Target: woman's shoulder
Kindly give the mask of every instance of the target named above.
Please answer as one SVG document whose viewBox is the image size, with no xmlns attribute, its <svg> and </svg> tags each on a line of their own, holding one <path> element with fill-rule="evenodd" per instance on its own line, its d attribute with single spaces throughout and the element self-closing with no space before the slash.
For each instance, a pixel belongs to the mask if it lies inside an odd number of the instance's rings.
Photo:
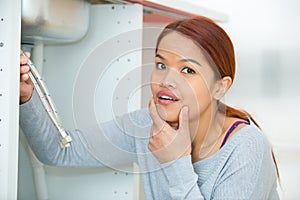
<svg viewBox="0 0 300 200">
<path fill-rule="evenodd" d="M 234 152 L 239 154 L 240 153 L 247 154 L 250 156 L 254 156 L 261 155 L 265 153 L 265 151 L 269 151 L 271 149 L 270 144 L 265 134 L 252 122 L 250 122 L 250 124 L 245 126 L 236 132 L 226 144 L 225 142 L 224 149 L 231 149 L 233 153 Z"/>
<path fill-rule="evenodd" d="M 254 123 L 250 121 L 250 123 L 242 128 L 235 134 L 237 138 L 237 140 L 243 141 L 245 142 L 249 140 L 251 141 L 264 142 L 266 139 L 265 135 L 261 129 L 257 127 Z"/>
</svg>

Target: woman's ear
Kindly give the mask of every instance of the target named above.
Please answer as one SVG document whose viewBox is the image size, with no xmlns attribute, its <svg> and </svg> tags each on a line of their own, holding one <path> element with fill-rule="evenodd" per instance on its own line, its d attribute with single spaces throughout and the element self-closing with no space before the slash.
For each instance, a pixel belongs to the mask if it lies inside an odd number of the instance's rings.
<svg viewBox="0 0 300 200">
<path fill-rule="evenodd" d="M 214 95 L 214 99 L 216 100 L 220 100 L 226 93 L 232 84 L 232 78 L 228 76 L 226 76 L 221 79 L 217 81 L 215 90 Z"/>
</svg>

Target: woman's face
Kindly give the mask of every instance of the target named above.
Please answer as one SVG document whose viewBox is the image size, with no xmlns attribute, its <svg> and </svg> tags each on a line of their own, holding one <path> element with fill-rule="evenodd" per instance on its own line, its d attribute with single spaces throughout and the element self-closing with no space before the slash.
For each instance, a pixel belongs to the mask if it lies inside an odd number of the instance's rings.
<svg viewBox="0 0 300 200">
<path fill-rule="evenodd" d="M 178 123 L 178 119 L 180 111 L 183 106 L 189 106 L 189 121 L 199 120 L 200 115 L 211 108 L 213 98 L 212 97 L 216 83 L 214 73 L 209 65 L 207 60 L 198 46 L 190 39 L 175 31 L 164 36 L 158 46 L 155 58 L 155 68 L 152 73 L 151 80 L 151 89 L 156 106 L 161 118 L 168 122 Z"/>
</svg>

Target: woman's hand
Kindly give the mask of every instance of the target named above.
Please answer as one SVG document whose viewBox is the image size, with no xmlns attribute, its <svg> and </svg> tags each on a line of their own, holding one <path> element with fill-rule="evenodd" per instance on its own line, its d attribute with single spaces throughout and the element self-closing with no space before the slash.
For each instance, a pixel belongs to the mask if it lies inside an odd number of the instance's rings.
<svg viewBox="0 0 300 200">
<path fill-rule="evenodd" d="M 149 141 L 148 147 L 150 151 L 151 151 L 161 164 L 172 161 L 191 154 L 191 139 L 189 129 L 188 107 L 184 106 L 181 110 L 179 120 L 179 126 L 177 130 L 174 130 L 168 123 L 161 119 L 157 111 L 156 106 L 152 98 L 149 105 L 149 110 L 153 123 L 151 130 L 151 137 Z"/>
<path fill-rule="evenodd" d="M 28 72 L 30 71 L 30 67 L 27 64 L 28 61 L 27 60 L 23 55 L 22 57 L 22 49 L 20 52 L 20 104 L 22 104 L 30 100 L 33 90 L 33 85 L 29 78 Z M 26 56 L 29 57 L 31 57 L 30 56 L 29 52 L 25 52 Z"/>
</svg>

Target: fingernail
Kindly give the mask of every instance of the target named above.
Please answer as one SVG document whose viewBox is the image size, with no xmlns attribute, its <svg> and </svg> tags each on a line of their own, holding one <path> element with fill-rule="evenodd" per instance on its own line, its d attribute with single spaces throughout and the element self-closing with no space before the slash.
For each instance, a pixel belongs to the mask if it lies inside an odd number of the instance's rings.
<svg viewBox="0 0 300 200">
<path fill-rule="evenodd" d="M 28 71 L 28 66 L 22 66 L 21 68 L 21 72 L 25 72 Z"/>
<path fill-rule="evenodd" d="M 21 72 L 25 72 L 25 67 L 23 66 L 21 66 Z"/>
<path fill-rule="evenodd" d="M 188 107 L 186 105 L 183 109 L 183 114 L 188 114 Z"/>
<path fill-rule="evenodd" d="M 152 105 L 155 105 L 155 102 L 153 98 L 151 100 Z"/>
<path fill-rule="evenodd" d="M 153 105 L 153 98 L 151 98 L 148 105 L 150 107 L 154 106 Z"/>
</svg>

